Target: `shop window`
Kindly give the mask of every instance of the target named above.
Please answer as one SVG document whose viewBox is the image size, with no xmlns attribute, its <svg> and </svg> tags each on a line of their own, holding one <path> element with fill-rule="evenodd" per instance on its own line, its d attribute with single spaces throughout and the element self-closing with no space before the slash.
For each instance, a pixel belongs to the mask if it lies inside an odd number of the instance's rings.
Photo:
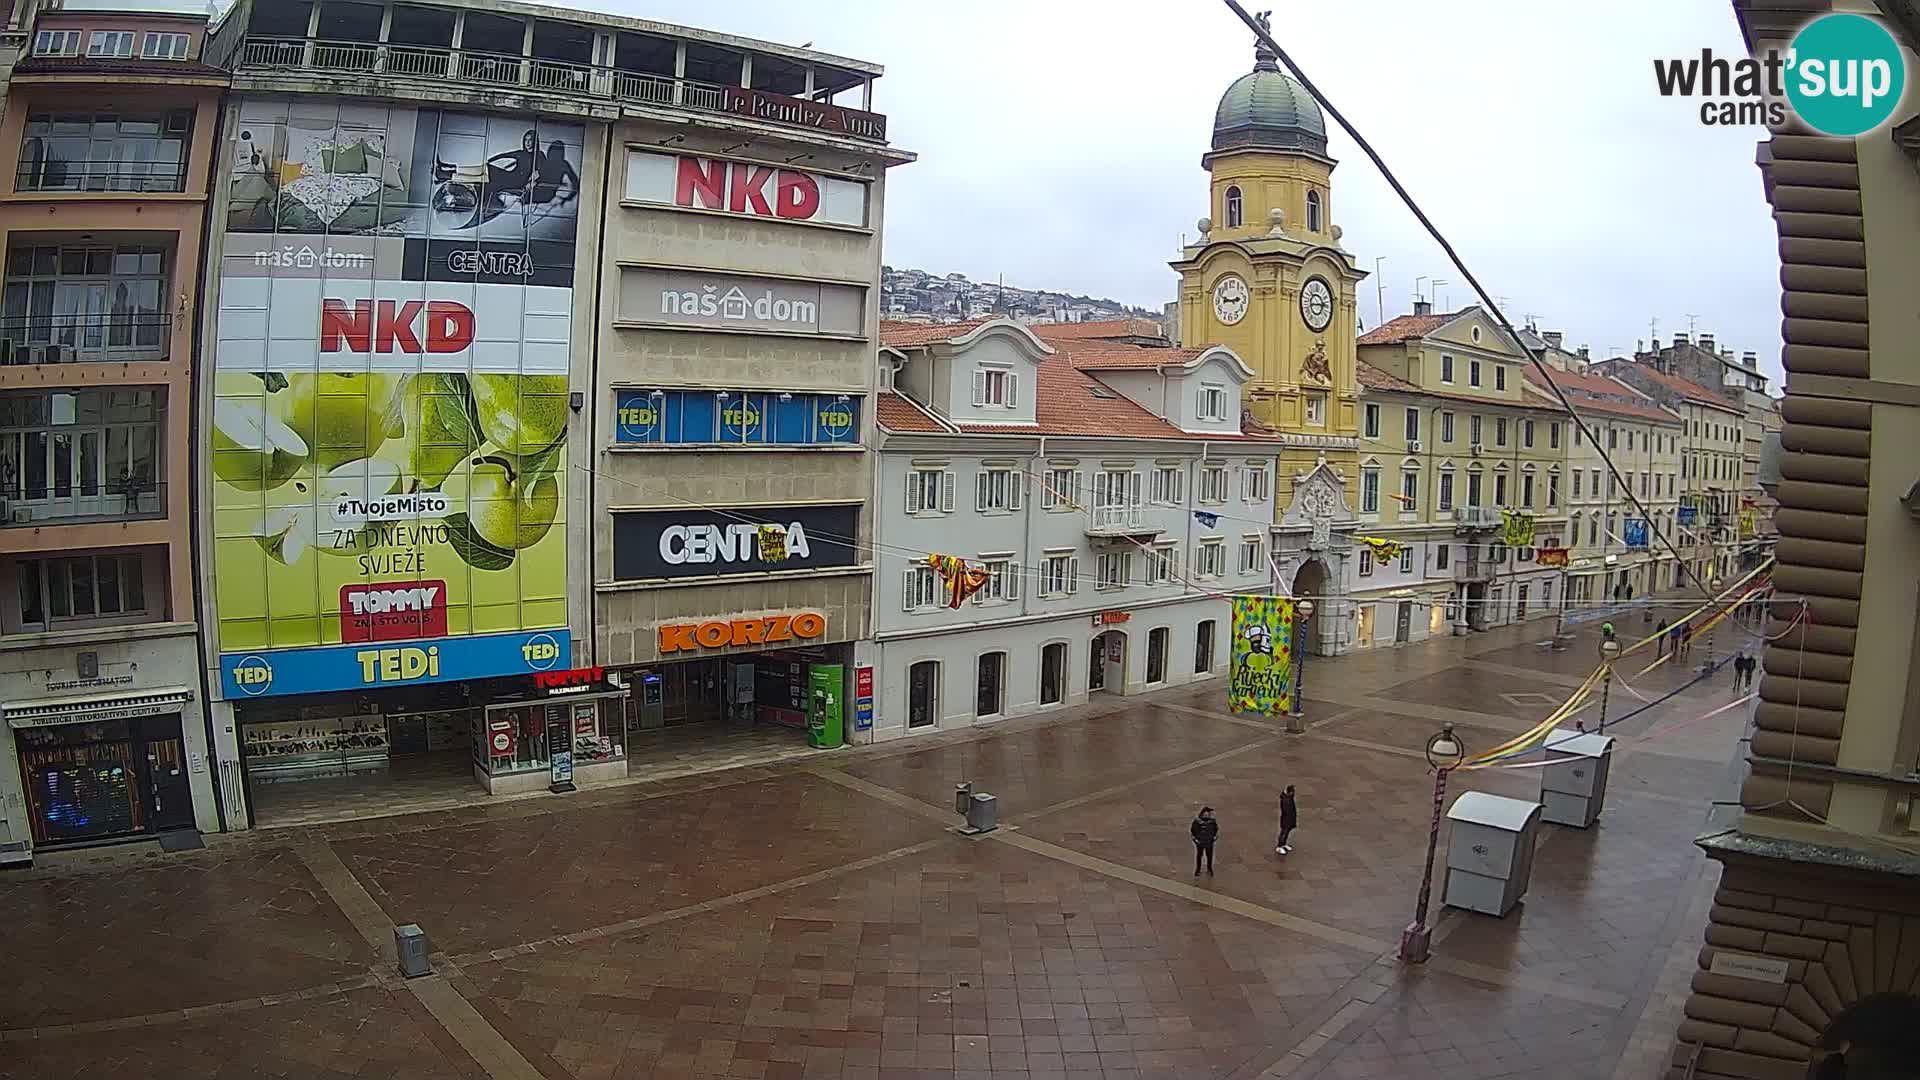
<svg viewBox="0 0 1920 1080">
<path fill-rule="evenodd" d="M 1214 620 L 1204 620 L 1199 623 L 1196 630 L 1196 643 L 1194 673 L 1198 675 L 1210 674 L 1213 666 L 1214 641 L 1216 624 Z"/>
<path fill-rule="evenodd" d="M 1166 678 L 1167 658 L 1170 630 L 1166 627 L 1158 627 L 1150 631 L 1148 637 L 1147 676 L 1146 680 L 1150 685 L 1164 682 Z"/>
<path fill-rule="evenodd" d="M 550 736 L 566 739 L 570 731 L 570 718 L 566 705 L 542 702 L 489 708 L 484 713 L 482 738 L 475 741 L 475 754 L 488 773 L 496 776 L 549 768 L 548 748 Z"/>
<path fill-rule="evenodd" d="M 1064 698 L 1068 665 L 1068 645 L 1062 642 L 1055 642 L 1045 646 L 1042 651 L 1039 703 L 1043 706 L 1059 704 Z"/>
</svg>

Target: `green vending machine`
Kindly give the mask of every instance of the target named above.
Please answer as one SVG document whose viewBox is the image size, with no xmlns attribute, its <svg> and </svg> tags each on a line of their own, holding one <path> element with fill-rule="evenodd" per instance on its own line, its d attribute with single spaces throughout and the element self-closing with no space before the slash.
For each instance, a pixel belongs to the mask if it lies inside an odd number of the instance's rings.
<svg viewBox="0 0 1920 1080">
<path fill-rule="evenodd" d="M 815 664 L 808 667 L 808 723 L 809 745 L 815 748 L 837 748 L 844 743 L 844 667 L 837 664 Z"/>
</svg>

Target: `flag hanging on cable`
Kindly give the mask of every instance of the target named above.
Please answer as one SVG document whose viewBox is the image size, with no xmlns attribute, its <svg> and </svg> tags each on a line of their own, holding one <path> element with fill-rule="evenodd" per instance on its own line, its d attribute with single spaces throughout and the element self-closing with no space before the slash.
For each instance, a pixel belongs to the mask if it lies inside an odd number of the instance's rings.
<svg viewBox="0 0 1920 1080">
<path fill-rule="evenodd" d="M 775 524 L 762 524 L 758 526 L 757 535 L 760 559 L 764 562 L 773 563 L 785 561 L 788 553 L 785 529 Z"/>
<path fill-rule="evenodd" d="M 1531 513 L 1502 509 L 1502 528 L 1504 544 L 1509 547 L 1528 547 L 1533 545 L 1535 537 L 1535 518 Z"/>
<path fill-rule="evenodd" d="M 1372 550 L 1375 560 L 1382 563 L 1389 563 L 1397 561 L 1405 545 L 1401 542 L 1382 538 L 1355 535 L 1355 542 L 1363 544 Z"/>
<path fill-rule="evenodd" d="M 1294 639 L 1294 600 L 1269 596 L 1235 596 L 1233 609 L 1229 703 L 1233 713 L 1287 714 L 1292 708 Z"/>
<path fill-rule="evenodd" d="M 1218 523 L 1219 519 L 1219 515 L 1215 513 L 1203 511 L 1194 511 L 1193 516 L 1202 526 L 1210 528 L 1215 527 Z"/>
<path fill-rule="evenodd" d="M 981 567 L 971 567 L 960 557 L 931 553 L 927 558 L 927 563 L 941 577 L 948 601 L 948 606 L 954 609 L 960 608 L 964 602 L 987 584 L 990 576 L 987 570 Z"/>
</svg>

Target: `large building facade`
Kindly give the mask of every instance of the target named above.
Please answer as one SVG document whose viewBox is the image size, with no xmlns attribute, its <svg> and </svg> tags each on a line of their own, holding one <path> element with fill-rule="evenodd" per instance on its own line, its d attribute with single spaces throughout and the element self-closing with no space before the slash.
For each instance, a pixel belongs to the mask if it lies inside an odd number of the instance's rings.
<svg viewBox="0 0 1920 1080">
<path fill-rule="evenodd" d="M 30 858 L 34 849 L 175 830 L 217 831 L 225 822 L 197 634 L 192 483 L 193 386 L 202 363 L 194 332 L 204 313 L 198 286 L 215 138 L 226 72 L 205 63 L 206 18 L 49 9 L 13 4 L 5 34 L 26 44 L 11 72 L 0 128 L 0 216 L 6 250 L 0 304 L 0 642 L 0 864 Z"/>
<path fill-rule="evenodd" d="M 884 168 L 904 157 L 885 148 L 885 119 L 867 108 L 877 67 L 809 51 L 649 22 L 524 5 L 241 2 L 227 14 L 212 48 L 234 73 L 215 188 L 203 342 L 213 369 L 200 384 L 203 613 L 221 759 L 238 823 L 295 820 L 381 787 L 503 793 L 622 777 L 632 741 L 667 723 L 726 717 L 801 723 L 791 667 L 844 666 L 847 644 L 864 636 L 868 585 L 856 551 L 870 475 L 858 445 L 865 420 Z M 788 649 L 754 705 L 755 667 L 717 660 L 779 647 Z"/>
<path fill-rule="evenodd" d="M 1055 340 L 1004 319 L 935 326 L 892 324 L 882 335 L 873 661 L 877 684 L 872 738 L 885 739 L 992 721 L 1211 678 L 1227 670 L 1232 596 L 1268 594 L 1276 440 L 1242 431 L 1241 398 L 1252 373 L 1230 349 L 1144 346 L 1066 336 Z M 958 605 L 927 555 L 954 555 L 988 574 L 980 590 Z"/>
<path fill-rule="evenodd" d="M 1889 126 L 1845 139 L 1784 127 L 1760 142 L 1761 178 L 1778 226 L 1787 396 L 1783 400 L 1775 603 L 1739 804 L 1728 808 L 1697 841 L 1723 868 L 1668 1076 L 1718 1078 L 1889 1075 L 1911 1070 L 1915 942 L 1920 940 L 1920 858 L 1914 811 L 1920 784 L 1920 684 L 1916 684 L 1916 576 L 1920 547 L 1913 492 L 1920 453 L 1920 377 L 1911 361 L 1913 294 L 1920 281 L 1920 122 L 1911 100 L 1895 109 Z M 1785 50 L 1805 21 L 1828 11 L 1826 3 L 1758 4 L 1741 0 L 1733 6 L 1751 51 Z M 1900 41 L 1907 71 L 1916 71 L 1918 24 L 1909 8 L 1887 4 L 1879 12 Z"/>
</svg>

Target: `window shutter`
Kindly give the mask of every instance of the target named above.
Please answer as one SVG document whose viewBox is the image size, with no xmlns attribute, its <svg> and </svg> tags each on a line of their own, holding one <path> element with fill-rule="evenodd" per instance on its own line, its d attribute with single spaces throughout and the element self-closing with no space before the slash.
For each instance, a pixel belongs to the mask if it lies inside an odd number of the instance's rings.
<svg viewBox="0 0 1920 1080">
<path fill-rule="evenodd" d="M 1142 505 L 1142 496 L 1143 474 L 1137 470 L 1130 474 L 1129 483 L 1130 487 L 1128 505 L 1134 507 Z"/>
<path fill-rule="evenodd" d="M 920 472 L 913 470 L 909 470 L 906 476 L 906 483 L 905 506 L 907 514 L 917 514 L 922 510 L 921 501 L 922 486 L 920 482 L 922 477 Z"/>
<path fill-rule="evenodd" d="M 973 403 L 976 407 L 984 405 L 986 401 L 986 373 L 984 369 L 976 368 L 973 373 Z"/>
<path fill-rule="evenodd" d="M 1069 558 L 1067 562 L 1067 575 L 1066 592 L 1070 595 L 1077 592 L 1079 559 L 1075 556 Z"/>
<path fill-rule="evenodd" d="M 976 509 L 982 511 L 988 509 L 988 503 L 990 483 L 989 484 L 990 473 L 984 469 L 976 471 Z"/>
<path fill-rule="evenodd" d="M 942 512 L 952 513 L 955 507 L 955 474 L 950 470 L 942 470 L 941 475 L 941 508 Z"/>
<path fill-rule="evenodd" d="M 1083 507 L 1085 503 L 1086 483 L 1084 472 L 1075 471 L 1073 475 L 1073 504 L 1076 509 Z"/>
<path fill-rule="evenodd" d="M 1005 377 L 1005 405 L 1009 408 L 1018 408 L 1018 372 L 1008 372 Z"/>
<path fill-rule="evenodd" d="M 1007 574 L 1004 593 L 1007 600 L 1018 600 L 1020 595 L 1021 580 L 1024 574 L 1024 567 L 1019 559 L 1009 561 L 1007 565 Z"/>
<path fill-rule="evenodd" d="M 1022 509 L 1026 475 L 1024 471 L 1016 469 L 1009 472 L 1009 509 L 1018 510 Z"/>
<path fill-rule="evenodd" d="M 916 604 L 916 579 L 918 571 L 914 568 L 909 568 L 904 571 L 902 602 L 904 611 L 914 611 Z"/>
</svg>

